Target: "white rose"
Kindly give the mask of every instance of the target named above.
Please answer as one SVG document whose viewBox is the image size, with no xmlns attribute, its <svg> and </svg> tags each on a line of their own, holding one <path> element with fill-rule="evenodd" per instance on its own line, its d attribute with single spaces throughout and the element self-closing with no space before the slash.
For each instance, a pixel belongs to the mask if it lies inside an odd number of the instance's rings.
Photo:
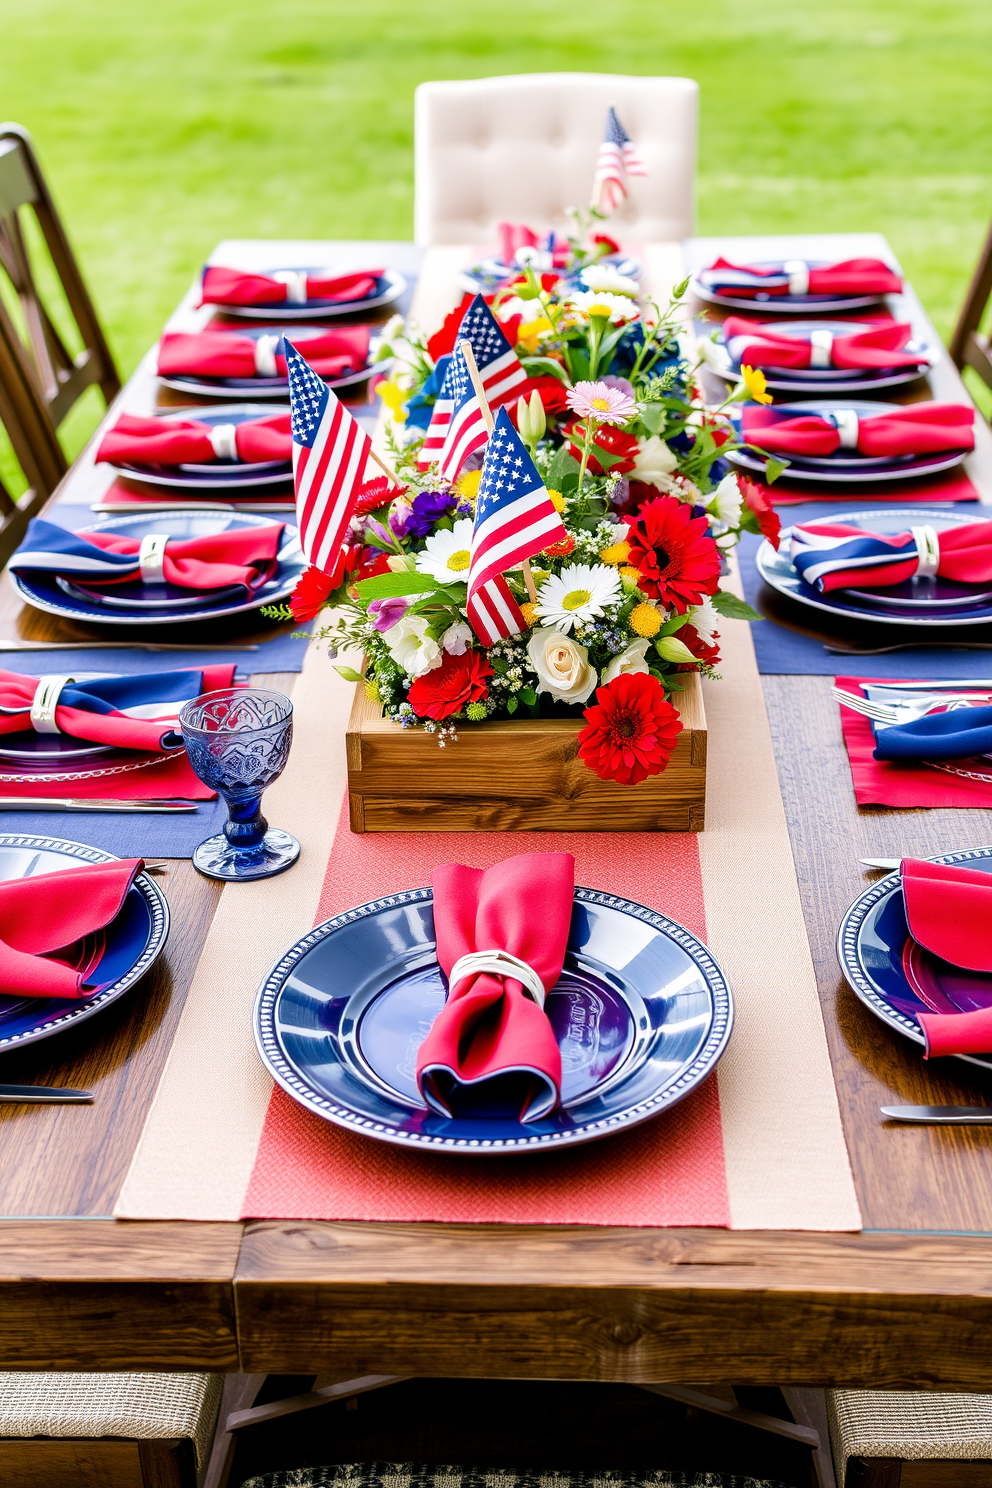
<svg viewBox="0 0 992 1488">
<path fill-rule="evenodd" d="M 437 641 L 427 634 L 429 623 L 424 617 L 407 615 L 383 634 L 392 659 L 410 676 L 416 678 L 439 666 L 442 660 L 442 651 Z"/>
<path fill-rule="evenodd" d="M 706 597 L 701 604 L 690 612 L 689 621 L 695 629 L 704 643 L 711 646 L 716 638 L 720 618 L 710 599 Z"/>
<path fill-rule="evenodd" d="M 708 498 L 707 508 L 715 514 L 719 521 L 731 527 L 739 526 L 743 499 L 736 474 L 731 473 L 723 478 L 713 494 Z"/>
<path fill-rule="evenodd" d="M 450 626 L 443 636 L 442 643 L 444 651 L 457 655 L 463 654 L 472 644 L 474 638 L 472 630 L 466 623 L 459 621 Z"/>
<path fill-rule="evenodd" d="M 637 439 L 638 451 L 634 464 L 633 477 L 645 483 L 661 488 L 666 487 L 668 483 L 663 479 L 677 469 L 677 457 L 657 434 L 646 437 L 642 436 Z"/>
<path fill-rule="evenodd" d="M 535 630 L 528 644 L 528 656 L 539 677 L 538 692 L 547 692 L 564 702 L 585 703 L 597 685 L 596 670 L 588 664 L 588 650 L 554 627 Z"/>
<path fill-rule="evenodd" d="M 645 659 L 646 652 L 650 643 L 647 638 L 638 638 L 610 662 L 602 676 L 602 684 L 607 684 L 623 673 L 647 673 L 649 669 Z"/>
</svg>

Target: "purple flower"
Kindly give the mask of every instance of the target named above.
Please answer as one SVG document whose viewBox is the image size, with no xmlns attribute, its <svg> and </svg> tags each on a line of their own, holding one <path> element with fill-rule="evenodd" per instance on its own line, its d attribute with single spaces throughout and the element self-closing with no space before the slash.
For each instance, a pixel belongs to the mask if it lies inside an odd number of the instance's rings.
<svg viewBox="0 0 992 1488">
<path fill-rule="evenodd" d="M 471 515 L 470 509 L 462 506 L 458 493 L 450 490 L 424 492 L 416 496 L 412 503 L 412 510 L 406 525 L 406 535 L 424 537 L 430 534 L 438 521 L 446 515 Z"/>
<path fill-rule="evenodd" d="M 396 545 L 393 533 L 388 530 L 376 518 L 368 517 L 365 521 L 365 529 L 366 542 L 373 540 L 372 545 L 391 551 L 395 551 Z"/>
<path fill-rule="evenodd" d="M 404 617 L 410 607 L 410 600 L 402 597 L 394 597 L 374 600 L 368 605 L 368 613 L 372 617 L 374 628 L 381 633 L 390 629 Z"/>
<path fill-rule="evenodd" d="M 615 479 L 608 493 L 611 504 L 617 507 L 626 506 L 630 499 L 630 483 L 627 477 L 621 476 Z"/>
</svg>

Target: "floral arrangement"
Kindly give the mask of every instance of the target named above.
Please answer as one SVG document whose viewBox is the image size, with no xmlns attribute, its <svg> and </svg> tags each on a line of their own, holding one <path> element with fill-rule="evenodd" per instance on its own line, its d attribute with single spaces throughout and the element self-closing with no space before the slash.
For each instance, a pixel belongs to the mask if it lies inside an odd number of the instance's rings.
<svg viewBox="0 0 992 1488">
<path fill-rule="evenodd" d="M 736 436 L 724 408 L 706 409 L 695 376 L 697 365 L 680 333 L 682 284 L 666 307 L 640 298 L 638 281 L 608 260 L 616 244 L 601 236 L 557 268 L 523 259 L 510 279 L 484 296 L 528 376 L 506 409 L 561 517 L 566 535 L 505 577 L 525 623 L 523 632 L 486 646 L 467 623 L 466 585 L 483 451 L 477 452 L 453 482 L 417 459 L 470 295 L 431 337 L 398 317 L 383 328 L 378 355 L 394 365 L 379 391 L 390 415 L 386 438 L 394 477 L 371 480 L 359 492 L 348 545 L 333 575 L 307 570 L 291 600 L 291 613 L 300 622 L 333 610 L 320 634 L 335 646 L 358 646 L 366 656 L 365 676 L 341 665 L 398 724 L 435 732 L 442 747 L 456 738 L 456 727 L 498 717 L 585 712 L 578 754 L 601 777 L 632 785 L 665 768 L 682 724 L 671 700 L 694 672 L 717 677 L 721 617 L 760 618 L 720 583 L 726 557 L 744 530 L 764 532 L 777 546 L 778 521 L 762 489 L 730 471 L 726 458 Z"/>
</svg>

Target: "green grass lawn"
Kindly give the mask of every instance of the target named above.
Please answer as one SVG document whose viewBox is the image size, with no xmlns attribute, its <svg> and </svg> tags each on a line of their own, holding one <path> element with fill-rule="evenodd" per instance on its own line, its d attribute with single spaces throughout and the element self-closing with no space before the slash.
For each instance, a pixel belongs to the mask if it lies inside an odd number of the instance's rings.
<svg viewBox="0 0 992 1488">
<path fill-rule="evenodd" d="M 171 0 L 160 6 L 128 0 L 0 0 L 0 110 L 32 130 L 124 374 L 131 370 L 217 239 L 228 236 L 411 237 L 413 89 L 421 80 L 549 69 L 688 74 L 702 87 L 699 231 L 880 230 L 888 235 L 943 334 L 949 331 L 992 208 L 992 14 L 986 0 L 759 0 L 708 0 L 696 6 L 662 0 L 503 0 L 498 6 L 437 0 L 402 5 L 396 0 Z M 69 433 L 77 444 L 92 413 L 86 410 Z"/>
</svg>

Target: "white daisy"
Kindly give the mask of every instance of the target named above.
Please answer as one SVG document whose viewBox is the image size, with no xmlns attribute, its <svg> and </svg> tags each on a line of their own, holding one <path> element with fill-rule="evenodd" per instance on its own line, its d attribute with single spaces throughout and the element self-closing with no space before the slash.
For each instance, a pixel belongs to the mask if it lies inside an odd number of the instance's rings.
<svg viewBox="0 0 992 1488">
<path fill-rule="evenodd" d="M 711 646 L 716 638 L 720 622 L 720 618 L 709 597 L 705 597 L 701 605 L 690 611 L 689 620 L 703 642 Z"/>
<path fill-rule="evenodd" d="M 614 324 L 637 319 L 639 315 L 638 307 L 627 297 L 606 292 L 578 291 L 567 296 L 567 304 L 586 317 L 598 313 Z"/>
<path fill-rule="evenodd" d="M 452 530 L 439 528 L 426 538 L 424 549 L 416 554 L 417 570 L 434 578 L 442 583 L 467 582 L 473 527 L 472 519 L 464 518 L 455 522 Z"/>
<path fill-rule="evenodd" d="M 736 473 L 730 473 L 721 480 L 715 491 L 707 500 L 707 510 L 714 513 L 720 522 L 735 527 L 739 524 L 743 500 Z"/>
<path fill-rule="evenodd" d="M 602 616 L 606 607 L 620 601 L 622 585 L 618 574 L 614 568 L 603 565 L 590 566 L 571 563 L 560 574 L 549 577 L 539 590 L 536 614 L 562 632 L 568 633 L 576 623 L 587 623 Z"/>
<path fill-rule="evenodd" d="M 598 294 L 605 293 L 633 297 L 639 294 L 639 285 L 636 279 L 620 273 L 612 264 L 596 264 L 583 269 L 580 276 L 586 288 Z"/>
</svg>

